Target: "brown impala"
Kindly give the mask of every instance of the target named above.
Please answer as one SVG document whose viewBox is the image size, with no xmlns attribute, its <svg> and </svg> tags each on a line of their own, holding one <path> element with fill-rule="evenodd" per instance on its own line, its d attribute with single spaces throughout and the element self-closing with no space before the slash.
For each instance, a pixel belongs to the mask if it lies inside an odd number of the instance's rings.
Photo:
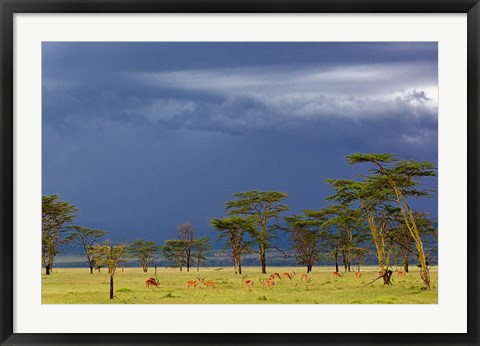
<svg viewBox="0 0 480 346">
<path fill-rule="evenodd" d="M 269 277 L 269 279 L 274 280 L 276 278 L 280 279 L 281 280 L 282 280 L 279 274 L 280 273 L 273 273 L 275 274 L 271 274 Z"/>
<path fill-rule="evenodd" d="M 307 274 L 300 274 L 299 276 L 302 281 L 308 281 L 309 279 Z"/>
<path fill-rule="evenodd" d="M 287 278 L 291 279 L 290 280 L 294 277 L 295 273 L 293 270 L 293 273 L 282 273 L 282 277 Z"/>
<path fill-rule="evenodd" d="M 152 286 L 159 286 L 159 281 L 157 279 L 153 278 L 148 278 L 150 279 L 146 280 L 146 284 L 147 288 L 150 288 Z"/>
<path fill-rule="evenodd" d="M 196 289 L 197 286 L 201 281 L 199 277 L 197 277 L 197 281 L 188 281 L 186 282 L 186 286 L 187 290 L 190 286 L 192 286 Z"/>
<path fill-rule="evenodd" d="M 252 288 L 254 284 L 254 281 L 252 280 L 247 280 L 246 278 L 246 274 L 243 278 L 242 276 L 242 282 L 244 286 L 248 288 Z"/>
<path fill-rule="evenodd" d="M 342 277 L 341 273 L 339 272 L 332 272 L 332 276 L 335 277 Z"/>
<path fill-rule="evenodd" d="M 362 274 L 360 271 L 355 271 L 354 274 L 356 278 L 360 278 Z"/>
<path fill-rule="evenodd" d="M 404 269 L 401 269 L 397 271 L 397 275 L 398 277 L 402 277 L 406 275 L 406 273 Z"/>
<path fill-rule="evenodd" d="M 276 282 L 272 279 L 263 280 L 260 278 L 259 280 L 262 285 L 266 287 L 272 288 L 273 285 L 276 285 Z"/>
<path fill-rule="evenodd" d="M 216 282 L 214 281 L 205 281 L 205 277 L 204 277 L 200 279 L 203 284 L 208 288 L 208 287 L 215 288 Z"/>
</svg>

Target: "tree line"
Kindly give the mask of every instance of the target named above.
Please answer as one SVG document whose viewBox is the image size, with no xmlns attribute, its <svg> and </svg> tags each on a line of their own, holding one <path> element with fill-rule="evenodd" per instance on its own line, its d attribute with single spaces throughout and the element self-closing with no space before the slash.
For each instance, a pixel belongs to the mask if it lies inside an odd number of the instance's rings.
<svg viewBox="0 0 480 346">
<path fill-rule="evenodd" d="M 320 209 L 305 209 L 298 215 L 285 213 L 290 209 L 284 203 L 289 194 L 279 191 L 260 191 L 256 190 L 234 193 L 233 199 L 225 203 L 225 216 L 211 219 L 210 224 L 217 234 L 216 239 L 224 244 L 223 251 L 230 254 L 235 273 L 242 274 L 241 260 L 248 253 L 258 253 L 262 274 L 267 272 L 267 250 L 276 248 L 275 240 L 279 238 L 279 232 L 286 232 L 291 244 L 291 251 L 299 264 L 305 265 L 308 273 L 322 259 L 328 258 L 334 261 L 337 273 L 342 265 L 344 271 L 351 271 L 355 262 L 358 268 L 364 257 L 373 251 L 378 262 L 379 274 L 386 286 L 390 284 L 392 258 L 408 272 L 411 258 L 415 258 L 420 270 L 420 276 L 426 289 L 430 289 L 428 258 L 435 250 L 425 251 L 424 242 L 426 237 L 438 237 L 434 222 L 427 213 L 412 209 L 411 200 L 432 197 L 433 190 L 422 187 L 423 178 L 437 176 L 435 167 L 432 162 L 422 161 L 402 160 L 392 154 L 354 154 L 346 157 L 349 165 L 364 164 L 369 166 L 369 173 L 350 179 L 326 179 L 326 183 L 332 188 L 332 194 L 324 199 L 330 204 Z M 60 246 L 69 243 L 77 244 L 83 249 L 91 273 L 102 266 L 107 266 L 112 278 L 119 263 L 135 258 L 146 273 L 151 263 L 156 263 L 160 255 L 180 270 L 189 271 L 194 266 L 199 270 L 200 265 L 205 262 L 211 246 L 209 237 L 197 237 L 193 226 L 187 222 L 178 226 L 176 239 L 167 240 L 160 246 L 152 241 L 139 239 L 129 244 L 125 242 L 115 245 L 100 241 L 108 232 L 72 224 L 79 210 L 69 203 L 60 200 L 58 195 L 49 195 L 42 198 L 42 260 L 47 275 L 51 272 L 54 258 L 58 253 Z"/>
</svg>

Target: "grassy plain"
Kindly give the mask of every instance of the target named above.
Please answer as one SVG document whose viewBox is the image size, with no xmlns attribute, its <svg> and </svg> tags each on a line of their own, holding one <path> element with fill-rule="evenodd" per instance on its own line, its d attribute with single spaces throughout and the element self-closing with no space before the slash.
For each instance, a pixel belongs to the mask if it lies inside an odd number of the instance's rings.
<svg viewBox="0 0 480 346">
<path fill-rule="evenodd" d="M 243 267 L 244 275 L 235 275 L 231 268 L 201 268 L 198 274 L 195 269 L 189 273 L 185 271 L 181 272 L 177 269 L 158 268 L 157 275 L 161 285 L 153 288 L 146 288 L 145 280 L 154 276 L 154 271 L 151 267 L 147 273 L 143 273 L 141 268 L 125 268 L 124 272 L 119 268 L 115 274 L 114 283 L 115 300 L 109 300 L 109 276 L 106 269 L 90 274 L 88 268 L 55 268 L 51 275 L 47 276 L 42 271 L 42 304 L 49 304 L 436 304 L 438 300 L 438 271 L 432 267 L 431 275 L 432 287 L 430 291 L 423 291 L 421 280 L 417 271 L 409 273 L 404 277 L 393 276 L 393 286 L 384 286 L 381 279 L 370 285 L 365 285 L 378 276 L 374 267 L 365 268 L 361 278 L 356 278 L 353 273 L 345 273 L 342 278 L 333 278 L 331 267 L 316 267 L 309 275 L 312 279 L 307 283 L 303 283 L 297 274 L 305 273 L 304 268 L 268 267 L 269 274 L 295 271 L 297 275 L 291 280 L 277 280 L 277 284 L 271 288 L 260 286 L 259 278 L 265 279 L 269 275 L 260 275 L 260 267 Z M 185 281 L 196 280 L 197 275 L 206 276 L 206 280 L 214 280 L 217 284 L 215 289 L 208 288 L 201 284 L 195 289 L 186 289 Z M 244 288 L 240 279 L 245 275 L 255 281 L 253 289 Z"/>
</svg>

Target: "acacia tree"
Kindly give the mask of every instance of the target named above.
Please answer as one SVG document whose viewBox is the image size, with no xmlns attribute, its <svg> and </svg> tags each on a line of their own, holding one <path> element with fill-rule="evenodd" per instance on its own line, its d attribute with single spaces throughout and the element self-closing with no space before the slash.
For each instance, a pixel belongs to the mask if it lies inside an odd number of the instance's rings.
<svg viewBox="0 0 480 346">
<path fill-rule="evenodd" d="M 155 260 L 157 252 L 159 248 L 155 241 L 148 241 L 143 239 L 139 239 L 128 245 L 127 252 L 130 257 L 136 258 L 142 267 L 143 272 L 148 272 L 148 266 Z"/>
<path fill-rule="evenodd" d="M 253 191 L 240 192 L 233 195 L 235 199 L 226 203 L 226 207 L 230 215 L 241 215 L 252 220 L 256 224 L 255 228 L 251 233 L 252 237 L 258 245 L 262 273 L 266 273 L 266 250 L 271 247 L 271 241 L 276 237 L 276 233 L 280 226 L 278 223 L 278 219 L 281 213 L 289 209 L 289 208 L 281 203 L 287 197 L 287 193 L 275 191 L 265 191 L 251 190 Z"/>
<path fill-rule="evenodd" d="M 326 227 L 334 227 L 336 230 L 336 234 L 331 236 L 331 241 L 334 246 L 336 267 L 336 271 L 338 272 L 338 254 L 341 255 L 344 268 L 345 271 L 351 271 L 351 264 L 355 255 L 362 252 L 362 244 L 365 240 L 365 221 L 362 219 L 360 210 L 355 209 L 351 209 L 349 205 L 345 204 L 328 206 L 324 211 L 326 218 L 324 225 Z"/>
<path fill-rule="evenodd" d="M 357 154 L 347 156 L 347 160 L 349 164 L 366 163 L 370 163 L 374 166 L 368 178 L 371 184 L 381 189 L 390 188 L 394 197 L 393 201 L 398 207 L 406 227 L 415 244 L 418 258 L 420 263 L 420 275 L 426 289 L 430 290 L 430 278 L 425 253 L 423 247 L 422 237 L 413 212 L 407 200 L 407 197 L 431 197 L 431 191 L 424 189 L 422 190 L 418 188 L 420 179 L 426 177 L 433 177 L 437 175 L 433 163 L 425 161 L 419 162 L 411 160 L 407 161 L 397 159 L 394 155 L 389 153 L 383 154 Z"/>
<path fill-rule="evenodd" d="M 167 240 L 163 243 L 166 244 L 160 247 L 163 257 L 179 268 L 180 272 L 181 271 L 186 262 L 185 257 L 184 245 L 182 240 Z"/>
<path fill-rule="evenodd" d="M 400 256 L 402 263 L 405 272 L 409 272 L 410 260 L 411 255 L 414 255 L 416 258 L 417 253 L 412 249 L 414 241 L 409 232 L 405 224 L 400 223 L 396 229 L 391 232 L 391 239 L 395 242 L 396 246 L 396 251 Z M 429 235 L 436 237 L 436 229 L 433 225 L 432 221 L 426 213 L 417 211 L 414 211 L 413 214 L 415 218 L 417 226 L 419 230 L 422 237 Z M 427 257 L 429 255 L 424 255 Z"/>
<path fill-rule="evenodd" d="M 109 232 L 97 229 L 92 229 L 81 226 L 76 225 L 68 227 L 72 232 L 68 237 L 70 241 L 82 247 L 87 259 L 88 264 L 90 269 L 90 273 L 93 274 L 93 270 L 96 264 L 95 258 L 92 252 L 92 247 L 97 241 Z"/>
<path fill-rule="evenodd" d="M 206 257 L 208 250 L 210 250 L 211 246 L 210 245 L 210 239 L 207 237 L 201 237 L 203 238 L 199 238 L 195 239 L 193 248 L 191 256 L 195 261 L 197 266 L 197 272 L 199 271 L 200 265 L 202 262 L 206 261 L 207 257 Z"/>
<path fill-rule="evenodd" d="M 322 232 L 321 227 L 323 220 L 316 221 L 315 218 L 305 219 L 305 216 L 292 215 L 285 218 L 289 226 L 288 230 L 297 262 L 306 266 L 307 273 L 311 272 L 313 265 L 318 259 L 320 255 L 320 245 Z M 307 216 L 310 211 L 306 211 Z"/>
<path fill-rule="evenodd" d="M 194 245 L 195 235 L 195 231 L 191 223 L 187 222 L 178 226 L 177 232 L 178 236 L 178 239 L 182 242 L 185 255 L 185 265 L 188 272 L 191 266 L 191 262 L 192 252 Z"/>
<path fill-rule="evenodd" d="M 217 241 L 225 240 L 224 250 L 230 246 L 231 251 L 231 255 L 234 266 L 234 270 L 235 274 L 242 274 L 241 257 L 244 253 L 251 252 L 251 241 L 245 240 L 245 236 L 248 234 L 254 233 L 255 227 L 253 220 L 240 217 L 228 217 L 224 218 L 211 219 L 210 223 L 218 233 Z"/>
<path fill-rule="evenodd" d="M 67 226 L 72 222 L 77 215 L 78 209 L 68 202 L 61 201 L 58 195 L 42 196 L 42 263 L 46 271 L 46 275 L 49 275 L 54 262 L 55 257 L 59 251 L 59 247 L 69 241 L 65 234 L 67 230 Z"/>
<path fill-rule="evenodd" d="M 390 277 L 391 273 L 386 266 L 387 249 L 386 244 L 387 237 L 386 206 L 391 191 L 383 185 L 378 186 L 367 179 L 361 181 L 328 179 L 326 180 L 336 192 L 331 196 L 327 197 L 327 200 L 333 200 L 339 203 L 348 205 L 356 201 L 359 203 L 359 210 L 363 216 L 367 219 L 369 228 L 375 245 L 379 269 L 385 285 L 391 285 Z"/>
<path fill-rule="evenodd" d="M 108 271 L 110 279 L 110 299 L 114 299 L 114 277 L 116 269 L 120 261 L 125 255 L 125 244 L 113 245 L 107 242 L 103 244 L 97 244 L 93 245 L 91 249 L 92 253 L 96 260 L 99 265 L 104 265 L 108 267 Z"/>
</svg>

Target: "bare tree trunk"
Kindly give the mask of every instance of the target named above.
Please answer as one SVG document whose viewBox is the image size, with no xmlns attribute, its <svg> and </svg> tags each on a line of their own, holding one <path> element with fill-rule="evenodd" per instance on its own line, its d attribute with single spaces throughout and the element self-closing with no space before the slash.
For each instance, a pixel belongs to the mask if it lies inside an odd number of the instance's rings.
<svg viewBox="0 0 480 346">
<path fill-rule="evenodd" d="M 191 262 L 190 253 L 187 253 L 186 256 L 186 266 L 187 272 L 189 272 L 191 265 L 190 260 Z"/>
<path fill-rule="evenodd" d="M 110 299 L 114 299 L 114 285 L 113 276 L 110 276 Z"/>
<path fill-rule="evenodd" d="M 46 273 L 46 275 L 50 275 L 50 266 L 48 263 L 45 267 Z"/>
<path fill-rule="evenodd" d="M 338 254 L 338 250 L 339 249 L 335 248 L 335 262 L 336 272 L 339 272 Z"/>
<path fill-rule="evenodd" d="M 260 258 L 262 274 L 266 274 L 266 258 L 265 249 L 262 245 L 260 248 Z"/>
<path fill-rule="evenodd" d="M 237 258 L 234 254 L 233 256 L 234 272 L 236 274 L 238 273 L 237 266 Z"/>
<path fill-rule="evenodd" d="M 382 268 L 381 272 L 382 272 L 383 277 L 384 285 L 392 285 L 391 278 L 392 273 L 394 273 L 390 270 L 386 270 Z"/>
<path fill-rule="evenodd" d="M 93 274 L 93 266 L 91 265 L 89 266 L 90 270 L 90 274 Z"/>
</svg>

